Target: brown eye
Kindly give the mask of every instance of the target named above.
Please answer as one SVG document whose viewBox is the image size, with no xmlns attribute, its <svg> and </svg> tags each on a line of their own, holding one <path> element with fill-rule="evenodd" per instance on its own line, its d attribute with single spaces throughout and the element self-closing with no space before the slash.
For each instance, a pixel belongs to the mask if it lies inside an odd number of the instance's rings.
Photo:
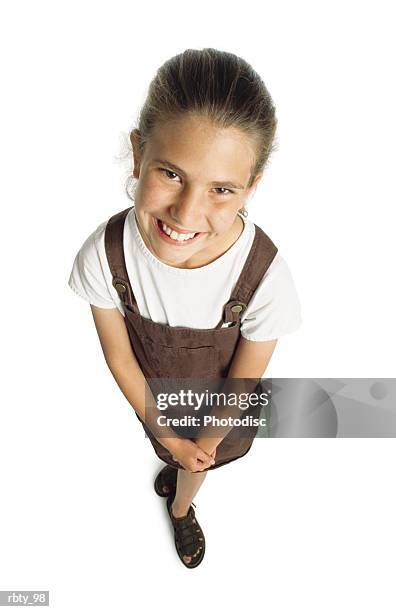
<svg viewBox="0 0 396 612">
<path fill-rule="evenodd" d="M 168 174 L 172 174 L 176 176 L 179 176 L 174 172 L 167 169 L 161 168 L 160 167 L 159 171 L 165 173 L 166 176 L 172 180 L 172 177 L 169 177 Z"/>
<path fill-rule="evenodd" d="M 224 196 L 228 195 L 235 192 L 233 192 L 233 191 L 226 188 L 221 187 L 219 188 L 214 188 L 217 189 L 224 189 L 229 193 L 219 193 L 219 195 L 223 195 Z"/>
</svg>

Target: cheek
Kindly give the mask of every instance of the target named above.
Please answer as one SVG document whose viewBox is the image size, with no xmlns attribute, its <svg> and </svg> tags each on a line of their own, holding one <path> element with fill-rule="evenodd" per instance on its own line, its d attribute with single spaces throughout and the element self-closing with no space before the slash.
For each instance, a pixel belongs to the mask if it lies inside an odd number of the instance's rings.
<svg viewBox="0 0 396 612">
<path fill-rule="evenodd" d="M 229 231 L 236 220 L 237 211 L 231 210 L 223 210 L 218 212 L 214 224 L 216 227 L 216 231 L 220 233 L 225 233 Z"/>
<path fill-rule="evenodd" d="M 136 198 L 139 198 L 139 205 L 146 210 L 154 210 L 160 208 L 167 200 L 167 194 L 166 192 L 158 181 L 152 178 L 146 178 L 142 181 L 140 178 L 139 187 L 136 192 Z"/>
</svg>

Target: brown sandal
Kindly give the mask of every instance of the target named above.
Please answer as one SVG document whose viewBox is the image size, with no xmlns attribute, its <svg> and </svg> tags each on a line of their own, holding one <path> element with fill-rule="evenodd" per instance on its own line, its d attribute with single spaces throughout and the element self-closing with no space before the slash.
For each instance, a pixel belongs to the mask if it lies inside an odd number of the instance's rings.
<svg viewBox="0 0 396 612">
<path fill-rule="evenodd" d="M 205 550 L 205 538 L 202 530 L 195 516 L 195 512 L 192 506 L 196 507 L 194 503 L 191 504 L 186 516 L 178 518 L 173 516 L 171 507 L 175 496 L 171 494 L 167 500 L 167 510 L 174 528 L 174 536 L 176 549 L 179 557 L 183 564 L 189 568 L 194 568 L 198 566 L 204 558 Z M 191 557 L 190 563 L 184 560 L 185 555 Z"/>
<path fill-rule="evenodd" d="M 154 487 L 155 491 L 159 496 L 163 497 L 167 497 L 171 494 L 175 494 L 176 490 L 177 482 L 177 469 L 167 464 L 158 474 L 154 482 Z M 163 487 L 168 487 L 168 492 L 163 491 Z"/>
</svg>

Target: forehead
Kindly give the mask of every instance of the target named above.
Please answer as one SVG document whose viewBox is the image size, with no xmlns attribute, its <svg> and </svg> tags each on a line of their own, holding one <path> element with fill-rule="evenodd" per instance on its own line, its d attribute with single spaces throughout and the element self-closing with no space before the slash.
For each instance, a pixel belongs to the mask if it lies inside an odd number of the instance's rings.
<svg viewBox="0 0 396 612">
<path fill-rule="evenodd" d="M 208 119 L 188 116 L 180 119 L 170 121 L 154 129 L 146 145 L 144 156 L 147 163 L 159 158 L 169 160 L 182 168 L 187 174 L 196 175 L 203 175 L 214 180 L 221 179 L 237 180 L 246 184 L 254 163 L 255 155 L 252 143 L 248 136 L 238 129 L 233 127 L 223 128 L 216 127 Z"/>
</svg>

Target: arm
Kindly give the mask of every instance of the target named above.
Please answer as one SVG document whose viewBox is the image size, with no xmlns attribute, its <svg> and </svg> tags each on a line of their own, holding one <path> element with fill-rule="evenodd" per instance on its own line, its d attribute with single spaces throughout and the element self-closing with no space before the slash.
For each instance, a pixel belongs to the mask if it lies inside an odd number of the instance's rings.
<svg viewBox="0 0 396 612">
<path fill-rule="evenodd" d="M 241 336 L 233 359 L 228 374 L 228 379 L 239 378 L 251 378 L 258 379 L 262 378 L 274 351 L 277 343 L 277 339 L 262 342 L 250 341 Z M 231 429 L 231 427 L 225 427 L 223 428 L 216 428 L 216 431 L 221 431 L 221 437 L 204 437 L 196 439 L 196 443 L 206 452 L 210 454 L 216 448 Z"/>
<path fill-rule="evenodd" d="M 165 426 L 156 430 L 156 418 L 162 414 L 157 408 L 156 403 L 133 351 L 128 334 L 123 316 L 117 308 L 106 309 L 97 307 L 91 304 L 91 309 L 95 325 L 106 362 L 119 387 L 140 418 L 144 421 L 160 443 L 171 452 L 175 452 L 179 441 L 174 431 L 169 429 L 169 437 L 165 437 L 166 430 Z M 149 403 L 146 396 L 149 392 Z M 151 409 L 146 409 L 148 404 Z"/>
</svg>

